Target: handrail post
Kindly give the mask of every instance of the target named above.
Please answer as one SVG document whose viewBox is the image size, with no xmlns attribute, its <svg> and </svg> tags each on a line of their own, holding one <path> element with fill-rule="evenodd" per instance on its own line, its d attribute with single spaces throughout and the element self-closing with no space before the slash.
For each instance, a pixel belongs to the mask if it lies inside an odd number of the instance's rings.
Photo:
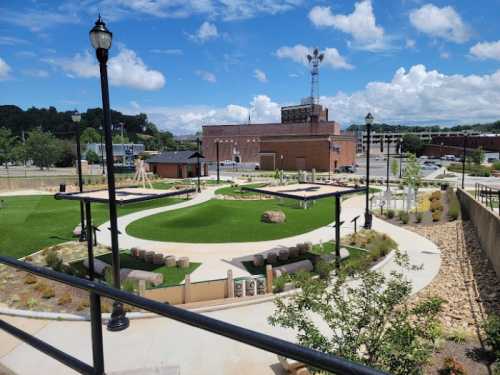
<svg viewBox="0 0 500 375">
<path fill-rule="evenodd" d="M 89 292 L 90 306 L 91 330 L 93 365 L 96 375 L 104 375 L 104 364 L 103 341 L 102 332 L 101 309 L 101 303 L 100 296 L 93 292 Z M 91 211 L 91 205 L 90 201 L 85 201 L 86 209 L 86 219 L 88 259 L 89 269 L 89 278 L 92 282 L 94 279 L 94 265 L 93 242 L 92 234 L 93 230 Z"/>
</svg>

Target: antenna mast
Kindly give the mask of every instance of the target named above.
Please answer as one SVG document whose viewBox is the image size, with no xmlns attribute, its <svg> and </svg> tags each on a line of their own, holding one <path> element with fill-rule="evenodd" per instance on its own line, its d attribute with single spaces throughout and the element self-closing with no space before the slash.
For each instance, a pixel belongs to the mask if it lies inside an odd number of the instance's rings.
<svg viewBox="0 0 500 375">
<path fill-rule="evenodd" d="M 310 99 L 312 104 L 319 104 L 319 66 L 321 62 L 322 62 L 324 58 L 324 54 L 319 52 L 319 48 L 315 48 L 312 55 L 308 54 L 307 59 L 311 68 L 311 86 Z"/>
</svg>

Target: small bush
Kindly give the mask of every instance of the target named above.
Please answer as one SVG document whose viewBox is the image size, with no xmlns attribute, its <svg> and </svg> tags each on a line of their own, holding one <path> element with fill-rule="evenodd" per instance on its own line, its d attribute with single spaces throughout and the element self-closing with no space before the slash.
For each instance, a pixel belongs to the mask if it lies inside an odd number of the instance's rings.
<svg viewBox="0 0 500 375">
<path fill-rule="evenodd" d="M 70 293 L 69 292 L 65 292 L 64 294 L 60 296 L 57 302 L 57 304 L 61 306 L 64 305 L 70 304 L 72 302 L 72 298 Z"/>
<path fill-rule="evenodd" d="M 467 373 L 464 367 L 459 361 L 452 357 L 446 357 L 443 362 L 443 367 L 441 372 L 439 372 L 443 374 L 456 375 L 467 375 Z"/>
<path fill-rule="evenodd" d="M 500 170 L 500 161 L 494 161 L 492 165 L 494 170 L 498 170 L 496 171 Z"/>
<path fill-rule="evenodd" d="M 28 285 L 35 284 L 37 282 L 37 278 L 33 275 L 31 274 L 27 274 L 24 279 L 24 283 Z"/>
<path fill-rule="evenodd" d="M 440 200 L 441 198 L 441 192 L 439 191 L 435 191 L 431 193 L 430 201 L 435 200 Z"/>
<path fill-rule="evenodd" d="M 453 330 L 447 335 L 447 339 L 454 342 L 458 344 L 463 344 L 467 342 L 468 335 L 466 331 L 463 329 L 458 328 Z"/>
<path fill-rule="evenodd" d="M 415 216 L 415 220 L 417 223 L 421 223 L 423 219 L 423 215 L 422 212 L 417 212 Z"/>
<path fill-rule="evenodd" d="M 61 257 L 57 254 L 57 252 L 53 250 L 49 250 L 46 255 L 45 257 L 45 261 L 48 267 L 52 268 L 55 271 L 61 271 L 62 269 L 63 262 Z"/>
<path fill-rule="evenodd" d="M 26 307 L 29 307 L 27 308 L 32 309 L 36 307 L 38 303 L 38 301 L 34 298 L 29 298 L 27 302 L 26 303 Z"/>
<path fill-rule="evenodd" d="M 394 218 L 395 214 L 395 211 L 393 209 L 389 209 L 388 211 L 387 209 L 387 218 L 391 219 Z"/>
<path fill-rule="evenodd" d="M 46 282 L 42 281 L 39 281 L 34 287 L 35 290 L 39 292 L 43 292 L 49 286 Z"/>
<path fill-rule="evenodd" d="M 443 206 L 440 200 L 432 200 L 431 203 L 430 208 L 431 212 L 434 212 L 439 210 L 441 211 L 443 210 Z"/>
<path fill-rule="evenodd" d="M 86 300 L 82 300 L 78 305 L 76 309 L 78 311 L 82 311 L 87 308 L 89 307 L 89 302 Z"/>
<path fill-rule="evenodd" d="M 442 212 L 441 210 L 437 210 L 433 212 L 432 213 L 432 220 L 435 222 L 440 221 L 442 216 Z"/>
<path fill-rule="evenodd" d="M 492 349 L 495 353 L 497 359 L 500 359 L 500 315 L 491 315 L 483 324 L 483 328 L 487 337 L 486 338 L 486 342 Z"/>
<path fill-rule="evenodd" d="M 42 293 L 41 297 L 45 299 L 49 299 L 54 297 L 55 295 L 55 291 L 53 287 L 49 286 L 47 286 L 42 292 Z"/>
<path fill-rule="evenodd" d="M 404 224 L 408 224 L 409 220 L 409 214 L 405 211 L 399 211 L 398 216 L 399 220 Z"/>
</svg>

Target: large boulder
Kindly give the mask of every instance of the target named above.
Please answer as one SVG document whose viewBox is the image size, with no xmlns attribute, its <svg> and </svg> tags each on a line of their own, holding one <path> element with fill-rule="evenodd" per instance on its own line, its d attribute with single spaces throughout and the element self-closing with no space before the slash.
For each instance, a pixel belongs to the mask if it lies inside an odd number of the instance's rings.
<svg viewBox="0 0 500 375">
<path fill-rule="evenodd" d="M 267 223 L 284 223 L 286 220 L 286 216 L 284 212 L 282 211 L 265 211 L 261 216 L 261 221 Z"/>
</svg>

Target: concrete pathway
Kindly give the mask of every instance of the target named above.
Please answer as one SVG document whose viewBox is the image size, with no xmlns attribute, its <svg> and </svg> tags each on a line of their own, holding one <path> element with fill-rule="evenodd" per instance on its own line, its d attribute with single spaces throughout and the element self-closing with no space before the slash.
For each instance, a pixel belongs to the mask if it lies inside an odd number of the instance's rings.
<svg viewBox="0 0 500 375">
<path fill-rule="evenodd" d="M 129 329 L 120 333 L 111 333 L 104 330 L 105 359 L 107 372 L 148 367 L 162 367 L 180 371 L 181 375 L 222 374 L 281 374 L 276 356 L 254 348 L 163 318 L 133 320 Z M 404 273 L 412 283 L 414 293 L 429 284 L 438 272 L 441 260 L 439 250 L 435 244 L 417 234 L 383 221 L 374 217 L 373 228 L 378 231 L 385 232 L 398 242 L 400 250 L 407 253 L 412 264 L 423 264 L 423 269 Z M 90 326 L 89 322 L 61 322 L 57 321 L 32 323 L 26 318 L 27 326 L 36 336 L 65 350 L 77 357 L 90 363 L 91 359 Z M 13 345 L 5 333 L 0 333 L 0 348 L 8 348 L 0 352 L 0 363 L 20 374 L 27 375 L 50 374 L 70 374 L 74 373 L 47 356 L 24 344 Z M 273 313 L 274 307 L 273 301 L 257 304 L 206 313 L 206 315 L 247 328 L 289 340 L 294 341 L 294 335 L 292 331 L 270 326 L 267 322 L 267 317 Z M 341 217 L 346 223 L 342 230 L 342 234 L 353 231 L 349 224 L 351 218 L 363 213 L 363 196 L 356 196 L 343 202 Z M 218 256 L 219 262 L 227 261 L 226 268 L 235 257 L 234 252 L 247 252 L 247 245 L 232 247 L 233 254 L 229 256 L 229 248 L 220 250 L 225 256 Z M 328 226 L 303 235 L 317 242 L 321 235 L 331 239 L 334 230 Z M 392 259 L 378 269 L 386 274 L 399 268 Z M 211 256 L 216 255 L 215 249 L 206 248 L 205 252 Z M 24 328 L 23 319 L 16 318 L 15 324 Z M 200 201 L 208 197 L 210 193 L 194 198 Z M 275 241 L 282 244 L 288 243 L 289 239 Z"/>
</svg>

